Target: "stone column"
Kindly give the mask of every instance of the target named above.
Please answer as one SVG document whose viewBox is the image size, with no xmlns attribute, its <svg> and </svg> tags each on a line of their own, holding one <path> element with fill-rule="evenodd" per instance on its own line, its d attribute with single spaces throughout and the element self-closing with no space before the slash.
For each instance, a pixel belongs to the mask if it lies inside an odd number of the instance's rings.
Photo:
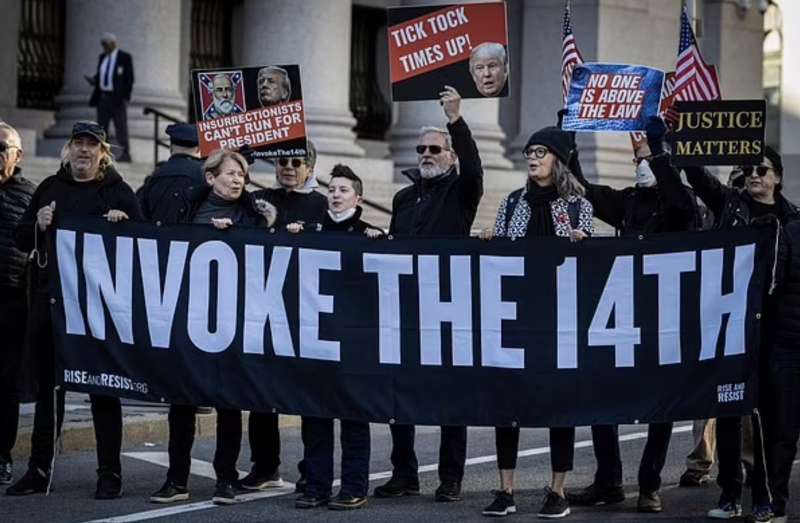
<svg viewBox="0 0 800 523">
<path fill-rule="evenodd" d="M 5 115 L 11 109 L 16 108 L 17 104 L 17 53 L 21 16 L 21 2 L 8 2 L 3 10 L 3 14 L 0 18 L 0 48 L 8 50 L 0 55 L 0 70 L 3 74 L 0 78 L 0 116 Z"/>
<path fill-rule="evenodd" d="M 245 0 L 244 6 L 243 63 L 251 65 L 272 64 L 299 64 L 300 68 L 308 134 L 321 153 L 342 156 L 364 156 L 364 150 L 355 143 L 355 135 L 352 129 L 356 122 L 349 108 L 351 13 L 351 0 L 273 0 L 266 2 L 259 0 Z"/>
<path fill-rule="evenodd" d="M 83 76 L 96 74 L 97 59 L 101 51 L 100 41 L 103 31 L 116 34 L 120 49 L 132 54 L 135 79 L 131 103 L 128 108 L 128 126 L 133 160 L 139 162 L 152 161 L 152 147 L 153 129 L 152 117 L 142 115 L 142 108 L 149 106 L 184 120 L 187 106 L 181 72 L 181 32 L 183 25 L 184 8 L 188 3 L 170 0 L 139 0 L 135 2 L 120 2 L 116 0 L 68 0 L 66 7 L 66 38 L 64 86 L 56 101 L 59 107 L 56 117 L 56 124 L 45 132 L 46 139 L 39 145 L 44 154 L 57 154 L 75 121 L 81 119 L 96 119 L 96 109 L 87 106 L 92 89 Z"/>
<path fill-rule="evenodd" d="M 417 162 L 417 156 L 414 150 L 417 143 L 420 127 L 433 125 L 444 127 L 447 119 L 437 101 L 397 102 L 394 106 L 398 114 L 396 121 L 389 134 L 391 152 L 397 170 L 415 166 Z M 462 115 L 469 126 L 479 149 L 484 169 L 490 169 L 509 170 L 513 164 L 506 158 L 503 143 L 505 135 L 499 124 L 499 112 L 500 102 L 498 98 L 487 99 L 463 100 L 462 105 Z M 405 0 L 405 5 L 450 4 L 451 0 Z M 511 71 L 511 75 L 518 74 L 518 71 Z"/>
</svg>

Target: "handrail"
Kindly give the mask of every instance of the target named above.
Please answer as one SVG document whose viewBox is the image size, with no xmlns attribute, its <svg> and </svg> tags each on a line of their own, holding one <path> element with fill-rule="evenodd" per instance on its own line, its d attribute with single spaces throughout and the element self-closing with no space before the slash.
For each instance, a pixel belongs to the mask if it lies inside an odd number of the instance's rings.
<svg viewBox="0 0 800 523">
<path fill-rule="evenodd" d="M 144 115 L 154 115 L 154 131 L 153 135 L 154 147 L 154 165 L 158 164 L 158 150 L 159 146 L 169 148 L 170 146 L 168 142 L 164 141 L 159 138 L 159 119 L 161 118 L 174 123 L 182 123 L 182 120 L 151 107 L 146 106 L 143 110 Z M 362 198 L 362 203 L 369 207 L 385 214 L 392 215 L 392 210 L 378 203 L 366 198 Z M 266 186 L 251 179 L 250 183 L 262 189 L 267 188 Z M 318 178 L 318 183 L 326 188 L 330 185 L 326 182 Z M 270 162 L 270 160 L 263 158 L 257 158 L 263 161 Z"/>
</svg>

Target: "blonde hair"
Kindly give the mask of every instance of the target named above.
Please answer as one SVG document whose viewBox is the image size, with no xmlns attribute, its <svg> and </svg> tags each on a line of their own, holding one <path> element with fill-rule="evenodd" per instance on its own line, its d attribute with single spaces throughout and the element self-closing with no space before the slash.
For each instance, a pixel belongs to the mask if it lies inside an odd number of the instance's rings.
<svg viewBox="0 0 800 523">
<path fill-rule="evenodd" d="M 572 196 L 585 196 L 586 190 L 570 170 L 558 157 L 554 157 L 554 162 L 552 168 L 552 176 L 554 184 L 560 197 L 566 199 Z"/>
<path fill-rule="evenodd" d="M 107 169 L 115 166 L 114 157 L 112 152 L 110 143 L 100 140 L 101 156 L 98 168 L 97 180 L 103 180 Z M 69 164 L 71 160 L 71 151 L 69 147 L 74 138 L 70 138 L 61 149 L 60 157 L 62 166 L 65 166 Z"/>
<path fill-rule="evenodd" d="M 204 175 L 210 172 L 215 177 L 219 175 L 220 168 L 226 159 L 231 159 L 238 163 L 247 177 L 249 173 L 249 166 L 245 158 L 236 151 L 224 149 L 220 149 L 212 153 L 205 162 L 202 169 Z"/>
</svg>

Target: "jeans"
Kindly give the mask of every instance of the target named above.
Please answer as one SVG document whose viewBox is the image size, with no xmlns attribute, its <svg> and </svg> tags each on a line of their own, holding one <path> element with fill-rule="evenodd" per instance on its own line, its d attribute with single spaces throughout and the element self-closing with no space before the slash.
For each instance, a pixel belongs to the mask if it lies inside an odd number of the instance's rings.
<svg viewBox="0 0 800 523">
<path fill-rule="evenodd" d="M 307 437 L 306 445 L 304 449 L 304 459 L 307 476 L 306 494 L 325 497 L 331 495 L 333 479 L 334 433 L 334 419 L 306 417 L 305 422 Z M 340 438 L 342 451 L 341 462 L 341 484 L 340 495 L 350 497 L 363 497 L 367 495 L 369 479 L 370 439 L 369 423 L 341 420 Z"/>
<path fill-rule="evenodd" d="M 171 405 L 168 419 L 170 431 L 168 449 L 169 457 L 169 468 L 167 474 L 168 479 L 177 485 L 187 486 L 191 463 L 191 451 L 193 444 L 196 427 L 196 414 L 197 408 L 192 406 Z M 213 462 L 214 469 L 218 480 L 233 482 L 238 480 L 237 463 L 240 451 L 242 433 L 241 410 L 217 409 L 216 446 Z"/>
<path fill-rule="evenodd" d="M 439 453 L 439 465 L 438 470 L 440 481 L 447 481 L 462 482 L 466 457 L 467 433 L 466 427 L 458 426 L 442 426 Z M 393 447 L 391 455 L 391 461 L 393 465 L 393 476 L 414 482 L 418 482 L 418 462 L 414 449 L 415 429 L 414 425 L 390 425 Z"/>
</svg>

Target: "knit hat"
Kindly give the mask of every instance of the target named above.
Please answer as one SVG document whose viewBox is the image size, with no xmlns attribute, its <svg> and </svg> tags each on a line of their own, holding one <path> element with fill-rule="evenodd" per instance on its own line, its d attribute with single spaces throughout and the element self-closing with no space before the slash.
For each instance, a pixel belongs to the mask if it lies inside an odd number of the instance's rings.
<svg viewBox="0 0 800 523">
<path fill-rule="evenodd" d="M 523 152 L 533 145 L 539 145 L 544 146 L 557 157 L 563 164 L 568 165 L 571 157 L 574 151 L 573 146 L 573 139 L 569 132 L 564 131 L 554 126 L 550 126 L 540 129 L 531 135 L 523 149 Z"/>
<path fill-rule="evenodd" d="M 764 156 L 770 160 L 778 176 L 783 177 L 783 169 L 782 160 L 780 155 L 775 149 L 770 146 L 766 146 Z"/>
</svg>

